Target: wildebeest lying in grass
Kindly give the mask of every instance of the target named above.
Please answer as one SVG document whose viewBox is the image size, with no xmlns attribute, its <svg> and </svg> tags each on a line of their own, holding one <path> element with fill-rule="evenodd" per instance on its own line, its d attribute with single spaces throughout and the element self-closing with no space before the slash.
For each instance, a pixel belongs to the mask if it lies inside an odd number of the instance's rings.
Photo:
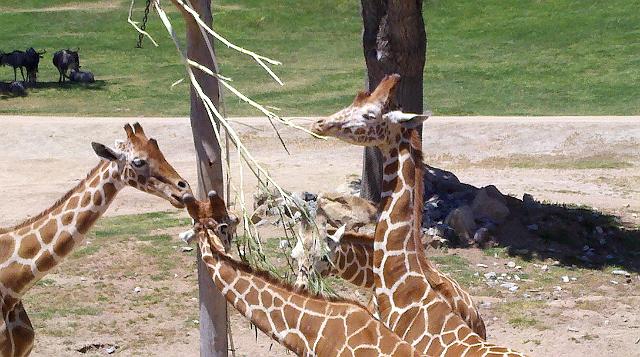
<svg viewBox="0 0 640 357">
<path fill-rule="evenodd" d="M 14 81 L 12 82 L 7 83 L 3 82 L 0 82 L 0 93 L 7 93 L 11 94 L 15 96 L 22 96 L 26 95 L 26 90 L 22 82 Z"/>
<path fill-rule="evenodd" d="M 59 78 L 58 82 L 64 83 L 66 78 L 68 78 L 67 73 L 68 70 L 74 70 L 79 71 L 80 66 L 78 51 L 73 51 L 68 49 L 64 49 L 58 51 L 54 53 L 53 58 L 53 62 L 54 66 L 58 69 L 59 74 Z"/>
<path fill-rule="evenodd" d="M 35 51 L 33 48 L 28 48 L 26 52 L 17 50 L 7 53 L 0 52 L 0 65 L 13 67 L 14 71 L 14 81 L 17 81 L 17 69 L 20 69 L 23 81 L 25 80 L 24 72 L 23 68 L 27 70 L 27 78 L 29 82 L 35 82 L 38 70 L 39 60 L 46 51 L 40 52 Z"/>
<path fill-rule="evenodd" d="M 83 71 L 72 69 L 70 72 L 69 78 L 72 82 L 87 83 L 91 83 L 95 82 L 94 76 L 92 72 L 87 71 Z"/>
</svg>

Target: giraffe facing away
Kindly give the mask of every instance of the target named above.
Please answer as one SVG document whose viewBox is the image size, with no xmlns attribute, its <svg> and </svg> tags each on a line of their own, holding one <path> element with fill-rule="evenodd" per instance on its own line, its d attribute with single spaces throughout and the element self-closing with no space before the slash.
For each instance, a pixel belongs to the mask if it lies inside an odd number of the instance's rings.
<svg viewBox="0 0 640 357">
<path fill-rule="evenodd" d="M 0 323 L 0 356 L 24 356 L 29 354 L 33 346 L 34 332 L 21 300 L 24 294 L 40 279 L 50 271 L 83 242 L 84 236 L 100 216 L 104 213 L 119 191 L 127 185 L 168 200 L 174 207 L 183 208 L 182 195 L 191 192 L 189 186 L 166 160 L 154 139 L 148 139 L 140 125 L 136 122 L 132 128 L 128 123 L 124 128 L 128 138 L 123 141 L 117 141 L 114 149 L 92 142 L 93 149 L 102 160 L 77 185 L 49 208 L 17 225 L 9 228 L 0 228 L 0 293 L 2 316 Z"/>
<path fill-rule="evenodd" d="M 442 292 L 432 288 L 442 284 L 442 278 L 426 273 L 435 268 L 425 255 L 420 240 L 420 230 L 422 214 L 422 156 L 418 133 L 415 129 L 426 119 L 426 115 L 404 113 L 394 109 L 394 91 L 400 79 L 399 75 L 391 75 L 384 78 L 372 94 L 360 92 L 351 105 L 327 118 L 322 119 L 312 124 L 312 131 L 320 135 L 333 136 L 350 143 L 363 146 L 376 146 L 381 150 L 383 158 L 383 173 L 382 192 L 380 205 L 381 209 L 375 233 L 373 264 L 375 294 L 381 321 L 399 336 L 414 346 L 419 353 L 440 356 L 522 356 L 511 349 L 487 343 L 466 324 L 459 315 L 453 312 Z"/>
<path fill-rule="evenodd" d="M 345 300 L 329 299 L 309 294 L 304 290 L 297 290 L 272 278 L 268 273 L 254 270 L 244 263 L 235 260 L 226 253 L 238 220 L 230 217 L 222 199 L 212 190 L 207 203 L 198 201 L 190 195 L 185 195 L 184 201 L 191 216 L 195 222 L 193 230 L 182 237 L 188 240 L 197 238 L 202 257 L 215 284 L 230 304 L 262 331 L 299 356 L 363 356 L 419 356 L 415 349 L 392 332 L 357 303 Z"/>
<path fill-rule="evenodd" d="M 326 224 L 321 217 L 317 217 L 318 232 L 317 236 L 311 226 L 303 223 L 301 237 L 292 251 L 292 256 L 298 264 L 296 286 L 306 288 L 309 272 L 314 271 L 321 276 L 337 276 L 361 288 L 374 289 L 373 259 L 374 247 L 374 237 L 368 234 L 344 231 L 344 226 L 333 232 L 327 232 Z M 461 317 L 470 328 L 482 338 L 486 340 L 486 331 L 484 322 L 470 295 L 452 278 L 429 265 L 425 273 L 434 277 L 426 278 L 431 281 L 441 280 L 440 284 L 432 286 L 439 294 L 445 298 L 452 311 Z"/>
</svg>

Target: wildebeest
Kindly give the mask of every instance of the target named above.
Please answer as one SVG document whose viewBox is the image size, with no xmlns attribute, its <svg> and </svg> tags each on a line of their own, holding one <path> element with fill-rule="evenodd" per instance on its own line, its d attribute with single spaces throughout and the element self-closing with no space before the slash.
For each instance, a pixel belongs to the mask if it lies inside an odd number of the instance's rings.
<svg viewBox="0 0 640 357">
<path fill-rule="evenodd" d="M 79 70 L 80 66 L 78 51 L 72 51 L 68 49 L 64 49 L 58 51 L 54 53 L 53 58 L 53 62 L 54 66 L 58 69 L 59 73 L 59 82 L 65 83 L 65 78 L 69 78 L 66 74 L 68 70 L 72 69 Z"/>
<path fill-rule="evenodd" d="M 70 72 L 69 79 L 74 82 L 85 83 L 91 83 L 95 82 L 94 76 L 92 72 L 87 71 L 83 71 L 72 69 Z"/>
<path fill-rule="evenodd" d="M 16 50 L 9 53 L 0 53 L 0 65 L 5 66 L 9 66 L 13 67 L 14 71 L 14 81 L 17 81 L 17 69 L 20 69 L 23 80 L 25 80 L 23 69 L 25 67 L 26 55 L 23 51 Z"/>
<path fill-rule="evenodd" d="M 37 79 L 38 67 L 40 59 L 46 52 L 46 50 L 40 52 L 34 51 L 36 50 L 32 48 L 28 48 L 25 53 L 26 57 L 24 64 L 27 72 L 27 82 L 35 83 Z"/>
<path fill-rule="evenodd" d="M 46 51 L 40 52 L 35 51 L 33 48 L 29 48 L 26 52 L 17 50 L 9 53 L 0 53 L 0 65 L 7 65 L 13 67 L 14 71 L 14 81 L 17 81 L 17 69 L 20 69 L 23 80 L 24 82 L 25 78 L 23 68 L 27 70 L 27 78 L 29 82 L 35 82 L 37 75 L 39 60 Z"/>
<path fill-rule="evenodd" d="M 22 96 L 26 95 L 26 91 L 25 87 L 22 82 L 14 81 L 9 83 L 1 82 L 0 83 L 0 93 L 6 92 L 11 94 L 15 96 Z"/>
</svg>

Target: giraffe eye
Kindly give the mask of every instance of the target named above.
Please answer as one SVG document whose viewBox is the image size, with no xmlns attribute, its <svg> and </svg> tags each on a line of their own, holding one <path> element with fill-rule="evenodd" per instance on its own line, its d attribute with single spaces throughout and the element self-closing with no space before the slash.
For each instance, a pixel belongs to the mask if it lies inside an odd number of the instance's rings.
<svg viewBox="0 0 640 357">
<path fill-rule="evenodd" d="M 147 163 L 147 161 L 143 159 L 138 158 L 134 158 L 132 162 L 133 166 L 137 168 L 140 168 L 146 165 Z"/>
<path fill-rule="evenodd" d="M 364 119 L 371 120 L 375 119 L 377 117 L 372 113 L 366 113 L 362 115 Z"/>
</svg>

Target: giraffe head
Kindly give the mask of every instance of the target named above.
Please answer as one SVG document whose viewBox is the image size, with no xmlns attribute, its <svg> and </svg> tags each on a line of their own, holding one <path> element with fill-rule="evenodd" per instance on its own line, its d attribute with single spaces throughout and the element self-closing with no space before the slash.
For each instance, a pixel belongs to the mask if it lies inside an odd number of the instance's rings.
<svg viewBox="0 0 640 357">
<path fill-rule="evenodd" d="M 379 147 L 389 145 L 394 142 L 403 128 L 413 129 L 418 127 L 422 122 L 428 118 L 429 114 L 416 114 L 404 113 L 398 110 L 392 110 L 395 106 L 395 89 L 400 79 L 399 75 L 393 74 L 385 77 L 380 83 L 373 93 L 359 92 L 351 105 L 326 118 L 320 119 L 313 124 L 311 129 L 315 134 L 335 137 L 352 144 L 364 146 L 375 146 Z"/>
<path fill-rule="evenodd" d="M 297 265 L 296 280 L 294 284 L 296 287 L 307 288 L 311 274 L 317 274 L 321 276 L 325 276 L 329 273 L 333 259 L 332 255 L 341 238 L 344 233 L 346 226 L 341 226 L 334 234 L 329 234 L 326 229 L 327 222 L 321 216 L 316 222 L 316 227 L 305 219 L 302 220 L 296 245 L 291 252 L 291 257 L 296 261 Z"/>
<path fill-rule="evenodd" d="M 93 142 L 92 146 L 96 154 L 103 159 L 117 163 L 120 179 L 124 184 L 165 199 L 169 201 L 174 207 L 183 208 L 182 196 L 191 192 L 189 185 L 166 160 L 155 139 L 147 137 L 139 123 L 135 123 L 133 127 L 127 123 L 124 127 L 127 136 L 127 140 L 117 140 L 113 149 L 101 144 Z"/>
<path fill-rule="evenodd" d="M 214 191 L 209 191 L 207 201 L 197 201 L 192 194 L 185 194 L 182 199 L 186 206 L 189 214 L 194 221 L 194 229 L 184 233 L 183 239 L 189 241 L 194 238 L 198 234 L 208 233 L 208 236 L 212 238 L 212 243 L 217 250 L 226 252 L 230 248 L 239 220 L 236 216 L 228 212 L 224 200 Z"/>
</svg>

